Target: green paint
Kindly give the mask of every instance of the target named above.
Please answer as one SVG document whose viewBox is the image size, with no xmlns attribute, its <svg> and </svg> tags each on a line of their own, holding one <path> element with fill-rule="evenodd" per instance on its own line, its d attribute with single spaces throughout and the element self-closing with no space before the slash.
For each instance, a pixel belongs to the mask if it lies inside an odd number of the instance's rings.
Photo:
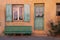
<svg viewBox="0 0 60 40">
<path fill-rule="evenodd" d="M 28 4 L 24 4 L 24 21 L 30 21 L 30 5 Z"/>
<path fill-rule="evenodd" d="M 6 26 L 5 29 L 5 34 L 9 34 L 13 33 L 17 34 L 20 33 L 18 34 L 23 33 L 21 34 L 29 33 L 27 34 L 32 33 L 32 26 Z"/>
<path fill-rule="evenodd" d="M 11 4 L 7 4 L 6 7 L 6 21 L 12 21 L 12 5 Z"/>
<path fill-rule="evenodd" d="M 36 5 L 38 6 L 34 6 L 34 14 L 35 12 L 34 21 L 34 29 L 37 30 L 44 30 L 44 11 L 44 6 L 42 6 Z M 39 11 L 39 15 L 41 13 L 43 14 L 43 16 L 38 16 L 40 17 L 35 16 L 38 14 Z M 41 12 L 40 12 L 40 11 L 41 11 Z"/>
<path fill-rule="evenodd" d="M 34 25 L 35 30 L 43 30 L 44 28 L 44 18 L 40 17 L 38 18 L 37 16 L 35 19 L 35 27 Z"/>
</svg>

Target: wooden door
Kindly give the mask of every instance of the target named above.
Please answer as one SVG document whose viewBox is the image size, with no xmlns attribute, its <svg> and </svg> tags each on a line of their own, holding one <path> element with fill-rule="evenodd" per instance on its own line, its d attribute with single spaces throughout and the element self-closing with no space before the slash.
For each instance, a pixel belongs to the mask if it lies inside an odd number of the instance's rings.
<svg viewBox="0 0 60 40">
<path fill-rule="evenodd" d="M 39 31 L 44 29 L 44 5 L 42 4 L 36 4 L 34 7 L 34 12 L 35 16 L 34 21 L 34 28 L 35 30 L 39 30 Z"/>
</svg>

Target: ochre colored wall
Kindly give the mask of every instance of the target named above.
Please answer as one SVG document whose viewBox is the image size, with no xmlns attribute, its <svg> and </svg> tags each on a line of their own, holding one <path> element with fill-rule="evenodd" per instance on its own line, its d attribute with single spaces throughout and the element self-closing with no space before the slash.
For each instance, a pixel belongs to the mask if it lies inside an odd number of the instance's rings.
<svg viewBox="0 0 60 40">
<path fill-rule="evenodd" d="M 46 33 L 49 29 L 48 26 L 49 28 L 48 22 L 50 19 L 54 20 L 55 23 L 57 21 L 56 12 L 56 3 L 60 3 L 60 0 L 10 0 L 12 1 L 8 0 L 0 0 L 0 24 L 1 22 L 0 29 L 0 34 L 2 34 L 4 30 L 5 25 L 24 25 L 28 26 L 28 25 L 32 26 L 32 29 L 33 33 L 40 34 L 41 33 L 42 34 Z M 5 18 L 6 10 L 6 4 L 30 4 L 30 22 L 5 22 Z M 34 3 L 44 3 L 44 30 L 42 30 L 38 32 L 37 29 L 35 32 L 34 29 Z"/>
</svg>

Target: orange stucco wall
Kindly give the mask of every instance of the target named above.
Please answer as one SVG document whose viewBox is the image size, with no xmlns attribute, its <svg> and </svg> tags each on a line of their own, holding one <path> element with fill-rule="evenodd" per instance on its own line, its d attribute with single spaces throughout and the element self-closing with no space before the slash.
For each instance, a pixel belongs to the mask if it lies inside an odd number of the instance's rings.
<svg viewBox="0 0 60 40">
<path fill-rule="evenodd" d="M 0 28 L 0 34 L 2 34 L 4 30 L 5 25 L 27 25 L 25 26 L 31 25 L 32 27 L 32 29 L 33 33 L 40 34 L 40 33 L 43 34 L 47 32 L 49 28 L 47 27 L 49 27 L 48 24 L 48 20 L 52 19 L 52 21 L 53 19 L 55 23 L 57 21 L 56 12 L 56 3 L 60 3 L 60 0 L 10 0 L 12 1 L 8 0 L 0 0 L 0 25 L 1 23 Z M 30 4 L 30 22 L 5 22 L 5 18 L 6 10 L 6 4 Z M 36 31 L 38 30 L 34 31 L 34 3 L 44 3 L 44 30 L 38 31 Z"/>
</svg>

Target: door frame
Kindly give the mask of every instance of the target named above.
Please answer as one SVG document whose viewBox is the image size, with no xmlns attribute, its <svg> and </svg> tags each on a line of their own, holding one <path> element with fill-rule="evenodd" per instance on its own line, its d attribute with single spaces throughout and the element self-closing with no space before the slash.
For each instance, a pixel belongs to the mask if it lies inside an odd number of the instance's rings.
<svg viewBox="0 0 60 40">
<path fill-rule="evenodd" d="M 35 5 L 39 4 L 43 4 L 44 7 L 44 3 L 34 3 L 34 27 L 35 25 Z M 43 30 L 35 30 L 35 27 L 34 29 L 34 33 L 38 33 L 37 34 L 45 32 L 44 31 L 44 27 Z M 43 14 L 45 12 L 44 10 Z M 44 17 L 43 16 L 43 18 L 44 18 Z M 43 25 L 44 25 L 44 24 L 43 23 Z"/>
</svg>

